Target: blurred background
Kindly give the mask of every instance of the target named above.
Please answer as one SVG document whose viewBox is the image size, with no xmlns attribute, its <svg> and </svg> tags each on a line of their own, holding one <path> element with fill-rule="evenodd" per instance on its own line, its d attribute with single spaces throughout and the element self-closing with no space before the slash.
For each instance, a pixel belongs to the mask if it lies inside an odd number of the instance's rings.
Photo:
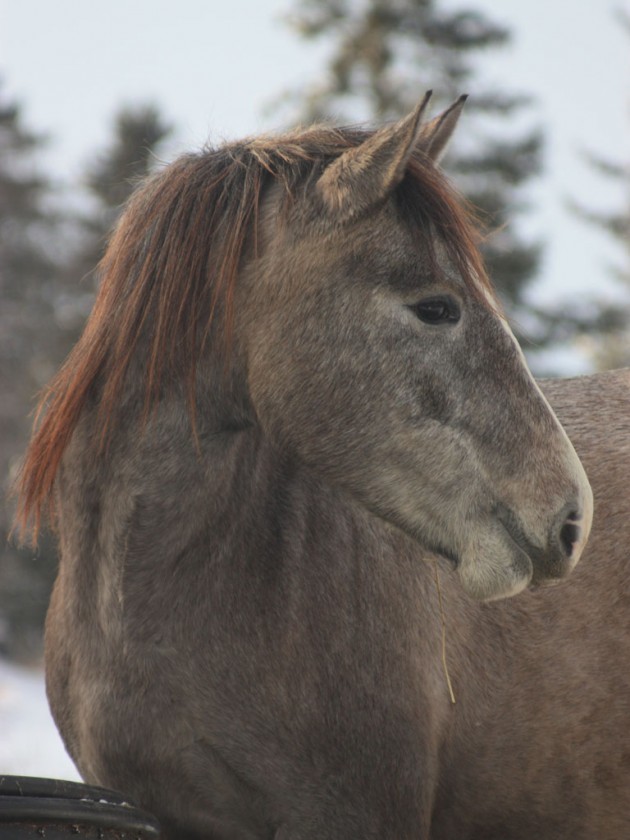
<svg viewBox="0 0 630 840">
<path fill-rule="evenodd" d="M 312 120 L 377 123 L 406 113 L 426 89 L 433 88 L 435 111 L 464 93 L 471 94 L 460 128 L 444 166 L 461 191 L 480 209 L 487 233 L 483 247 L 489 268 L 534 372 L 543 375 L 571 375 L 630 364 L 630 0 L 536 3 L 531 0 L 187 0 L 110 0 L 106 3 L 6 1 L 0 3 L 0 537 L 0 772 L 74 777 L 47 715 L 41 672 L 43 618 L 56 567 L 54 541 L 45 534 L 37 551 L 19 549 L 9 537 L 13 505 L 7 495 L 29 435 L 34 399 L 78 337 L 95 294 L 94 271 L 112 224 L 137 180 L 185 150 Z"/>
</svg>

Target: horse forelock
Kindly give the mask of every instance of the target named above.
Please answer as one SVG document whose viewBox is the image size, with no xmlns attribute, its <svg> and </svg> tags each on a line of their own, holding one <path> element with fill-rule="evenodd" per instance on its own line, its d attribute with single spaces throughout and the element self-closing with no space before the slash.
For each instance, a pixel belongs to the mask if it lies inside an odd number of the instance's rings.
<svg viewBox="0 0 630 840">
<path fill-rule="evenodd" d="M 406 220 L 423 238 L 433 269 L 437 272 L 441 271 L 436 244 L 440 244 L 446 252 L 449 264 L 456 269 L 467 287 L 481 303 L 495 310 L 499 310 L 500 306 L 487 273 L 479 247 L 483 225 L 475 210 L 451 185 L 442 172 L 421 156 L 411 159 L 406 176 L 398 190 L 398 203 Z"/>
<path fill-rule="evenodd" d="M 195 430 L 195 386 L 197 365 L 220 310 L 222 346 L 213 345 L 228 352 L 232 341 L 234 293 L 240 269 L 246 256 L 255 256 L 261 204 L 267 185 L 278 184 L 285 207 L 298 200 L 298 189 L 344 151 L 360 144 L 371 132 L 356 128 L 315 127 L 278 136 L 261 137 L 184 156 L 149 179 L 132 196 L 113 233 L 99 268 L 100 286 L 95 305 L 81 338 L 41 397 L 33 435 L 18 482 L 18 529 L 36 536 L 43 513 L 54 521 L 53 490 L 60 461 L 89 398 L 98 399 L 100 428 L 95 431 L 102 448 L 106 445 L 130 365 L 142 338 L 146 346 L 145 418 L 158 398 L 166 373 L 186 379 L 192 425 Z M 398 204 L 410 222 L 443 243 L 450 258 L 472 290 L 490 289 L 476 243 L 476 228 L 467 209 L 435 166 L 418 155 L 412 159 L 405 179 L 398 189 Z"/>
</svg>

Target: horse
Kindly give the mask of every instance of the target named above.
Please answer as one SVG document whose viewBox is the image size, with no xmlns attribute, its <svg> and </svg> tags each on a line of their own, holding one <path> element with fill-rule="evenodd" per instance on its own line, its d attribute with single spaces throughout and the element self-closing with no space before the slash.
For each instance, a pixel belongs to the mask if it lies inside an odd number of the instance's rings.
<svg viewBox="0 0 630 840">
<path fill-rule="evenodd" d="M 471 214 L 438 167 L 466 98 L 427 121 L 428 93 L 408 117 L 374 130 L 320 126 L 236 142 L 185 155 L 149 178 L 133 195 L 114 230 L 100 267 L 101 287 L 83 335 L 45 393 L 22 472 L 19 514 L 22 527 L 35 530 L 46 516 L 59 536 L 60 563 L 46 623 L 46 677 L 50 707 L 67 749 L 85 781 L 123 791 L 160 820 L 166 838 L 245 840 L 509 838 L 617 838 L 629 815 L 621 771 L 628 761 L 617 658 L 627 634 L 622 631 L 625 575 L 614 533 L 627 519 L 617 431 L 597 426 L 597 446 L 611 447 L 604 471 L 587 444 L 581 451 L 600 484 L 616 469 L 588 561 L 569 576 L 586 548 L 593 515 L 593 492 L 574 446 L 526 364 L 483 268 Z M 598 385 L 553 384 L 545 388 L 574 434 L 588 440 L 597 398 L 575 409 Z"/>
</svg>

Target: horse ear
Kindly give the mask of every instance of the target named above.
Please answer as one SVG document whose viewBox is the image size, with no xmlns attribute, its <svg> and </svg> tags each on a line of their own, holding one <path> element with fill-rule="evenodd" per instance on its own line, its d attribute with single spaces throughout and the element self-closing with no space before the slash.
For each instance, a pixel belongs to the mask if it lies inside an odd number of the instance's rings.
<svg viewBox="0 0 630 840">
<path fill-rule="evenodd" d="M 410 158 L 423 132 L 421 122 L 431 95 L 430 90 L 411 114 L 394 124 L 380 129 L 360 145 L 345 152 L 327 167 L 315 187 L 331 211 L 349 217 L 365 211 L 383 199 L 401 182 Z"/>
<path fill-rule="evenodd" d="M 464 105 L 467 99 L 467 95 L 462 95 L 455 103 L 430 122 L 422 126 L 416 147 L 424 152 L 427 157 L 435 163 L 439 162 L 444 154 L 460 117 Z"/>
</svg>

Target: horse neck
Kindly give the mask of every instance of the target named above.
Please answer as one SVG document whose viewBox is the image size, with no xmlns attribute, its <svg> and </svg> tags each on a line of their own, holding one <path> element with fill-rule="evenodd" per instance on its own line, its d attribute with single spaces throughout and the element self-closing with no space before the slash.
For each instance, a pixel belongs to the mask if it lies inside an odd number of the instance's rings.
<svg viewBox="0 0 630 840">
<path fill-rule="evenodd" d="M 154 563 L 156 557 L 174 556 L 190 542 L 201 541 L 212 556 L 260 557 L 262 545 L 281 562 L 306 550 L 315 557 L 321 547 L 323 565 L 360 560 L 364 565 L 392 543 L 391 533 L 356 504 L 283 453 L 256 425 L 238 427 L 245 419 L 215 406 L 213 419 L 207 416 L 198 424 L 196 444 L 184 399 L 161 403 L 143 429 L 138 422 L 121 423 L 103 456 L 95 458 L 86 454 L 93 442 L 93 415 L 87 412 L 64 459 L 61 522 L 61 534 L 65 557 L 74 556 L 83 564 L 106 565 L 113 569 L 125 561 L 120 547 L 132 545 L 135 563 Z"/>
</svg>

